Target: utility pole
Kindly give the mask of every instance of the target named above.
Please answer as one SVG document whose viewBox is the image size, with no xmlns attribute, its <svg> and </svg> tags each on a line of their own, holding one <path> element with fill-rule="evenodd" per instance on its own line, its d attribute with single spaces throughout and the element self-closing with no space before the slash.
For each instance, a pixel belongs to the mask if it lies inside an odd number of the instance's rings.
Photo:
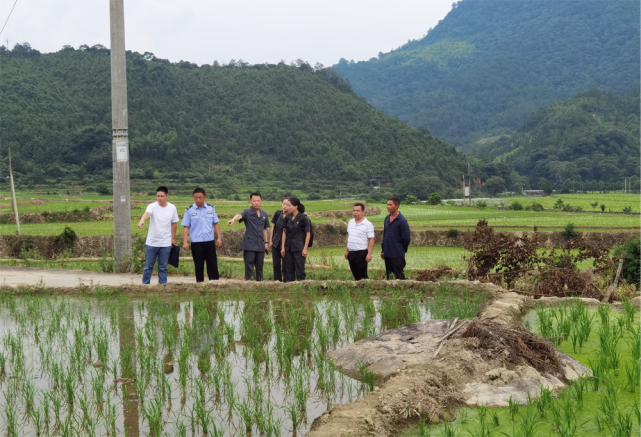
<svg viewBox="0 0 641 437">
<path fill-rule="evenodd" d="M 11 152 L 10 148 L 8 148 L 9 167 L 10 183 L 11 192 L 12 200 L 12 208 L 14 212 L 16 221 L 17 229 L 17 234 L 21 236 L 19 217 L 19 213 L 18 213 L 16 196 L 13 177 L 12 173 Z"/>
<path fill-rule="evenodd" d="M 123 0 L 110 0 L 111 59 L 112 116 L 113 199 L 114 227 L 115 272 L 131 272 L 132 243 L 131 224 L 128 125 L 126 66 L 124 20 L 124 11 Z"/>
<path fill-rule="evenodd" d="M 471 193 L 471 174 L 470 165 L 468 161 L 468 181 L 469 193 L 469 197 L 468 206 L 472 207 L 471 198 L 472 198 Z"/>
</svg>

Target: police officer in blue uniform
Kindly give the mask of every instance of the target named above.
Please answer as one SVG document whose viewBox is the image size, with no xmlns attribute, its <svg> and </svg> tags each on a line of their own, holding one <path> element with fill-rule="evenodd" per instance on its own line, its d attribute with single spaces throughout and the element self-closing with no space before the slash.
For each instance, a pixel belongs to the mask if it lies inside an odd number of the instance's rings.
<svg viewBox="0 0 641 437">
<path fill-rule="evenodd" d="M 191 250 L 195 266 L 196 282 L 204 282 L 204 264 L 207 263 L 207 273 L 210 281 L 219 279 L 219 273 L 217 263 L 216 247 L 222 248 L 222 240 L 219 220 L 213 206 L 205 202 L 206 198 L 205 190 L 201 188 L 196 188 L 193 192 L 194 204 L 186 210 L 182 221 L 183 231 L 183 249 L 188 252 L 190 248 L 187 242 L 188 238 L 191 242 Z M 218 240 L 214 241 L 214 229 Z"/>
</svg>

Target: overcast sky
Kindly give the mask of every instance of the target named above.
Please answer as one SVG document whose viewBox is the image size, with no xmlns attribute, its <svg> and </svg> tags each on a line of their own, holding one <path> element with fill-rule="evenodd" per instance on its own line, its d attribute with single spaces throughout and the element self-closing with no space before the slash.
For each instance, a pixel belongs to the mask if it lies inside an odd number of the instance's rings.
<svg viewBox="0 0 641 437">
<path fill-rule="evenodd" d="M 328 66 L 337 63 L 340 58 L 365 60 L 406 43 L 408 39 L 419 39 L 451 10 L 452 0 L 328 0 L 322 1 L 294 0 L 125 0 L 126 49 L 140 52 L 152 52 L 158 57 L 174 61 L 184 60 L 200 64 L 242 59 L 250 63 L 289 61 L 300 58 L 313 64 L 319 62 Z M 45 52 L 58 51 L 64 44 L 73 46 L 101 44 L 109 47 L 109 0 L 18 0 L 12 15 L 0 38 L 2 45 L 29 42 L 33 48 Z M 0 28 L 8 15 L 15 0 L 0 0 Z"/>
</svg>

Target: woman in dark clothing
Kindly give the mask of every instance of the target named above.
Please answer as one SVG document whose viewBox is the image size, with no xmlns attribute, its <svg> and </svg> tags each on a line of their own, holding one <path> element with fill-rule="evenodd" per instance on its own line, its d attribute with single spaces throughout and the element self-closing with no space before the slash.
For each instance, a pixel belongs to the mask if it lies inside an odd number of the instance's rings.
<svg viewBox="0 0 641 437">
<path fill-rule="evenodd" d="M 284 258 L 283 272 L 284 282 L 290 282 L 296 280 L 306 280 L 305 265 L 307 251 L 311 235 L 311 224 L 308 217 L 304 213 L 305 209 L 298 198 L 291 198 L 282 203 L 288 203 L 287 207 L 289 214 L 285 220 L 282 237 L 281 246 L 281 254 Z"/>
<path fill-rule="evenodd" d="M 282 209 L 275 212 L 272 219 L 271 233 L 269 250 L 272 252 L 273 262 L 273 273 L 275 281 L 283 281 L 282 270 L 283 258 L 281 255 L 281 240 L 286 217 L 289 211 L 288 209 L 289 205 L 289 197 L 284 197 L 282 203 Z"/>
</svg>

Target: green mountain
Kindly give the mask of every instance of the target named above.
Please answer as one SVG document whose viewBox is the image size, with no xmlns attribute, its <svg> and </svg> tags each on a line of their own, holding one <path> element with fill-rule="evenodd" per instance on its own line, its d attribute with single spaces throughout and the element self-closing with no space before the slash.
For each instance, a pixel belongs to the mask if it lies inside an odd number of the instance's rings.
<svg viewBox="0 0 641 437">
<path fill-rule="evenodd" d="M 379 53 L 377 58 L 355 63 L 341 59 L 334 69 L 351 83 L 355 92 L 389 115 L 394 116 L 416 128 L 426 127 L 435 135 L 469 151 L 476 140 L 512 132 L 532 112 L 540 106 L 568 98 L 577 92 L 595 87 L 623 95 L 640 81 L 640 2 L 636 0 L 587 1 L 525 0 L 463 0 L 454 4 L 451 12 L 423 37 L 388 53 Z"/>
<path fill-rule="evenodd" d="M 522 176 L 527 176 L 533 184 L 537 185 L 540 178 L 544 178 L 559 188 L 599 190 L 606 182 L 615 182 L 622 187 L 624 177 L 636 176 L 635 187 L 637 186 L 641 163 L 639 157 L 640 131 L 640 88 L 637 86 L 623 96 L 599 90 L 595 88 L 577 94 L 565 101 L 542 107 L 528 116 L 513 135 L 500 137 L 494 141 L 489 141 L 479 147 L 477 153 L 498 163 L 503 163 L 517 171 Z"/>
<path fill-rule="evenodd" d="M 187 62 L 171 63 L 148 53 L 127 53 L 128 99 L 132 178 L 155 177 L 164 180 L 207 182 L 233 193 L 236 185 L 260 187 L 270 186 L 314 192 L 314 187 L 334 186 L 338 183 L 366 187 L 369 177 L 389 184 L 410 181 L 417 175 L 430 180 L 430 190 L 444 193 L 451 187 L 458 187 L 458 179 L 466 166 L 466 156 L 447 143 L 387 116 L 354 93 L 348 83 L 330 68 L 314 68 L 300 60 L 295 65 L 247 64 L 242 61 L 200 66 Z M 111 119 L 109 50 L 102 46 L 74 48 L 67 46 L 57 53 L 42 54 L 24 43 L 12 49 L 0 48 L 0 110 L 2 114 L 0 137 L 3 147 L 2 175 L 6 175 L 6 146 L 11 147 L 18 186 L 79 181 L 87 185 L 111 180 Z"/>
</svg>

